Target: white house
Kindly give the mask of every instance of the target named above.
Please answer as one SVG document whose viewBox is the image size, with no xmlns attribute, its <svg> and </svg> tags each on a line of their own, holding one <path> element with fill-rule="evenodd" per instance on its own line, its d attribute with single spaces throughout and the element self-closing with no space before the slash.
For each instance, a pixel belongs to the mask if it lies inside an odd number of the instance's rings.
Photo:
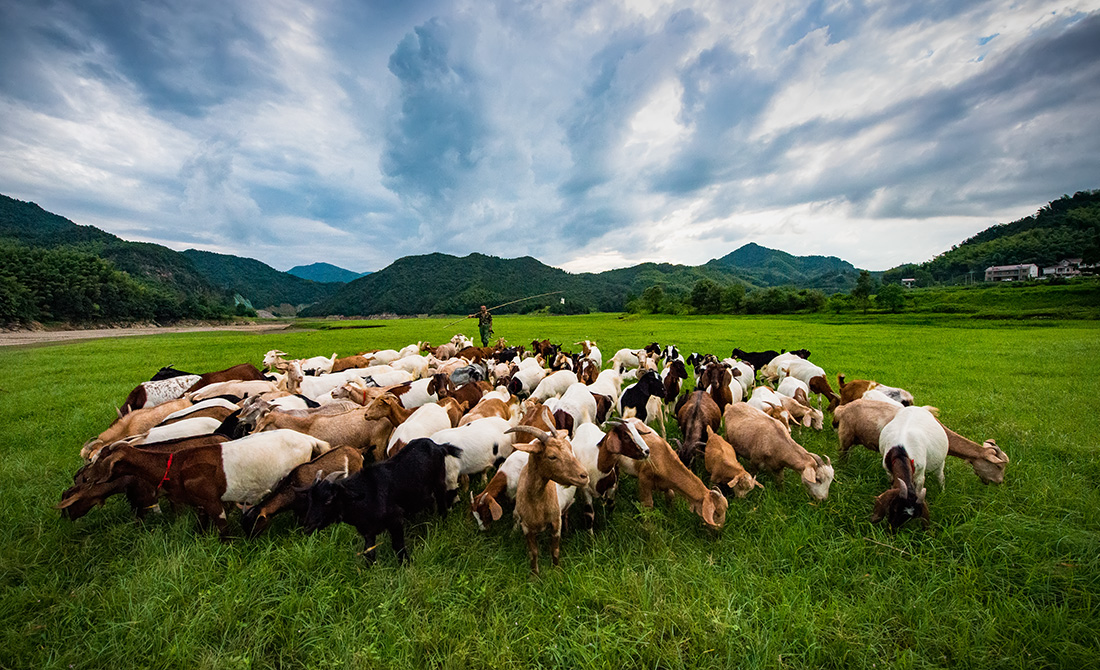
<svg viewBox="0 0 1100 670">
<path fill-rule="evenodd" d="M 1023 264 L 1000 266 L 991 266 L 985 269 L 985 281 L 1011 281 L 1033 279 L 1039 277 L 1039 267 L 1032 263 L 1027 264 Z"/>
</svg>

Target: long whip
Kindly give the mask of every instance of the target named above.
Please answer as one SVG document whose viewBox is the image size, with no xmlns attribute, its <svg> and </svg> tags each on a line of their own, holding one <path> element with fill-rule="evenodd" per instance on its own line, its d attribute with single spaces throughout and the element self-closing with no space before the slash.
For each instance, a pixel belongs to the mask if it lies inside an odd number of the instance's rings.
<svg viewBox="0 0 1100 670">
<path fill-rule="evenodd" d="M 534 295 L 507 302 L 485 310 L 490 312 L 496 309 L 523 301 L 545 296 L 558 294 L 564 292 L 564 290 L 560 290 Z M 474 314 L 469 316 L 461 317 L 443 326 L 445 328 L 468 318 L 473 318 Z"/>
</svg>

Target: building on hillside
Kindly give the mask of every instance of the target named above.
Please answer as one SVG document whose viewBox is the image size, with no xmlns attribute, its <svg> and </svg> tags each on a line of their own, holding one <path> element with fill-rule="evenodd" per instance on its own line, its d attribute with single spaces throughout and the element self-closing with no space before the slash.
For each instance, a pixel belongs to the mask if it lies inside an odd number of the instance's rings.
<svg viewBox="0 0 1100 670">
<path fill-rule="evenodd" d="M 916 280 L 915 278 L 904 278 L 900 280 L 904 287 L 909 288 L 913 288 Z"/>
<path fill-rule="evenodd" d="M 1034 264 L 1031 263 L 1027 264 L 1023 264 L 1000 266 L 991 266 L 985 269 L 985 281 L 1016 281 L 1020 280 L 1033 279 L 1039 277 L 1039 268 Z"/>
<path fill-rule="evenodd" d="M 1065 259 L 1052 266 L 1042 268 L 1042 277 L 1052 277 L 1050 276 L 1062 277 L 1079 276 L 1081 272 L 1082 259 L 1078 258 L 1073 258 L 1069 259 Z"/>
</svg>

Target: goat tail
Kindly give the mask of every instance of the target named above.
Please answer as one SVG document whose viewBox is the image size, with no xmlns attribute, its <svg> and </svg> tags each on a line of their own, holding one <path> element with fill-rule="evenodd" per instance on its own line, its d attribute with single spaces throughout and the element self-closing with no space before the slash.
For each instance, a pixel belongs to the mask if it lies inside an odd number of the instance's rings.
<svg viewBox="0 0 1100 670">
<path fill-rule="evenodd" d="M 445 443 L 439 446 L 441 446 L 446 456 L 458 458 L 462 455 L 462 450 L 456 446 L 449 443 Z"/>
<path fill-rule="evenodd" d="M 933 416 L 938 418 L 940 413 L 940 409 L 936 407 L 932 406 L 923 406 L 923 408 L 930 412 Z"/>
</svg>

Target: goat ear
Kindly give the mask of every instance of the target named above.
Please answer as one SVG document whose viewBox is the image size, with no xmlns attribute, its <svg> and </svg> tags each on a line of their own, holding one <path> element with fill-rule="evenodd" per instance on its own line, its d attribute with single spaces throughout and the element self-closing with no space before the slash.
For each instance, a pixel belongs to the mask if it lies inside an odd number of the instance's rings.
<svg viewBox="0 0 1100 670">
<path fill-rule="evenodd" d="M 490 511 L 493 521 L 497 521 L 501 518 L 503 511 L 502 507 L 498 504 L 496 500 L 490 497 L 489 503 Z"/>
<path fill-rule="evenodd" d="M 536 440 L 536 441 L 528 443 L 516 443 L 512 446 L 515 450 L 522 451 L 532 454 L 541 453 L 543 449 L 541 443 Z"/>
<path fill-rule="evenodd" d="M 875 498 L 874 507 L 870 519 L 874 523 L 879 523 L 885 518 L 891 501 L 896 495 L 896 489 L 890 489 Z"/>
<path fill-rule="evenodd" d="M 702 503 L 702 509 L 701 516 L 706 523 L 711 526 L 719 526 L 715 519 L 716 507 L 709 490 L 704 497 Z"/>
<path fill-rule="evenodd" d="M 807 413 L 803 415 L 802 423 L 803 427 L 810 427 L 812 422 L 812 417 L 810 413 Z"/>
<path fill-rule="evenodd" d="M 801 480 L 808 486 L 812 486 L 817 484 L 816 468 L 812 467 L 806 467 L 801 473 Z"/>
</svg>

